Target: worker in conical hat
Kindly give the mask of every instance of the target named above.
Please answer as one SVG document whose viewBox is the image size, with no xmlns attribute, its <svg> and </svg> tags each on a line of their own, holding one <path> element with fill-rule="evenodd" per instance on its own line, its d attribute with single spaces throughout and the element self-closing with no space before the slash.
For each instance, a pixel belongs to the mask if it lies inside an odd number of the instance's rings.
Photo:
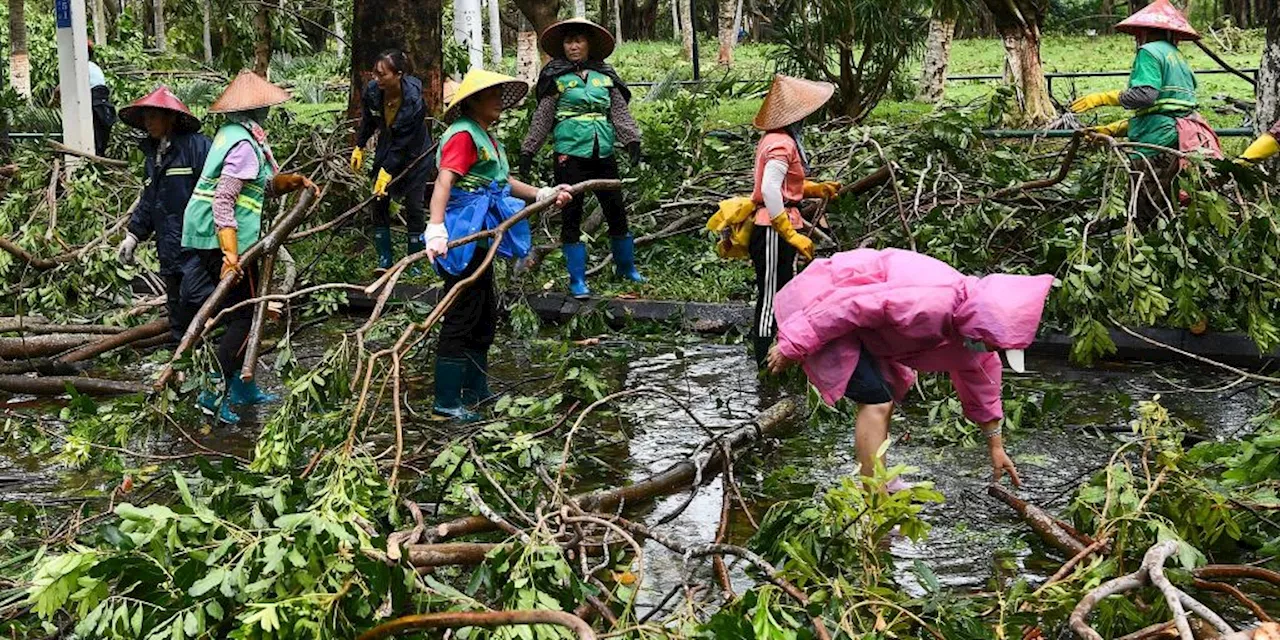
<svg viewBox="0 0 1280 640">
<path fill-rule="evenodd" d="M 223 303 L 228 307 L 254 296 L 258 285 L 257 263 L 242 264 L 239 254 L 260 239 L 264 201 L 269 197 L 282 196 L 307 187 L 318 193 L 318 188 L 307 178 L 297 173 L 281 173 L 263 127 L 271 107 L 291 99 L 288 92 L 248 70 L 241 72 L 209 109 L 209 113 L 225 115 L 227 122 L 217 131 L 193 195 L 184 212 L 182 246 L 190 251 L 185 261 L 182 287 L 184 304 L 200 307 L 224 277 L 235 277 L 236 284 Z M 245 382 L 239 377 L 252 316 L 252 304 L 234 312 L 224 321 L 226 328 L 217 349 L 220 378 L 225 382 L 220 393 L 202 392 L 199 404 L 216 414 L 220 421 L 233 424 L 240 420 L 232 405 L 248 406 L 271 401 L 277 398 L 261 391 L 255 381 Z"/>
<path fill-rule="evenodd" d="M 752 202 L 754 214 L 747 252 L 754 266 L 756 291 L 755 313 L 752 334 L 757 365 L 763 366 L 769 345 L 773 343 L 776 327 L 773 310 L 774 295 L 794 276 L 796 255 L 813 258 L 813 242 L 799 231 L 806 225 L 797 206 L 806 197 L 833 198 L 841 186 L 834 182 L 815 183 L 807 180 L 810 170 L 808 158 L 801 140 L 801 130 L 805 119 L 825 105 L 835 91 L 835 85 L 777 74 L 753 123 L 756 128 L 764 132 L 756 148 Z"/>
<path fill-rule="evenodd" d="M 181 303 L 181 287 L 183 271 L 182 229 L 184 212 L 194 190 L 211 146 L 211 140 L 200 132 L 201 121 L 164 85 L 120 110 L 119 117 L 126 124 L 147 134 L 139 145 L 144 154 L 144 186 L 129 220 L 126 236 L 117 249 L 117 256 L 122 264 L 134 264 L 134 252 L 139 242 L 154 236 L 160 265 L 159 274 L 164 281 L 171 332 L 177 340 L 185 331 L 191 315 L 190 307 Z"/>
<path fill-rule="evenodd" d="M 544 30 L 539 39 L 540 47 L 550 60 L 540 73 L 534 93 L 538 104 L 521 148 L 520 176 L 530 180 L 534 158 L 549 135 L 552 139 L 554 177 L 558 183 L 575 183 L 590 179 L 617 179 L 619 175 L 615 146 L 626 149 L 633 167 L 640 163 L 641 143 L 640 129 L 628 107 L 632 92 L 606 60 L 614 50 L 616 42 L 608 30 L 588 20 L 577 18 L 555 23 Z M 594 193 L 606 220 L 616 276 L 632 283 L 645 283 L 635 264 L 633 235 L 629 231 L 623 192 L 610 190 Z M 585 196 L 579 194 L 562 213 L 560 236 L 568 274 L 570 294 L 579 299 L 591 296 L 586 280 L 587 246 L 582 241 L 580 228 L 584 211 Z"/>
<path fill-rule="evenodd" d="M 443 316 L 436 353 L 434 413 L 466 422 L 478 418 L 472 409 L 491 395 L 487 380 L 489 352 L 496 331 L 498 300 L 491 267 L 482 268 L 489 242 L 473 242 L 449 249 L 448 242 L 497 226 L 521 210 L 526 202 L 553 198 L 561 208 L 572 198 L 564 186 L 538 188 L 511 177 L 504 147 L 492 132 L 503 111 L 517 105 L 528 91 L 528 85 L 517 79 L 481 69 L 472 69 L 449 95 L 443 117 L 449 126 L 441 138 L 437 156 L 438 175 L 429 205 L 430 219 L 424 237 L 427 255 L 444 281 L 445 291 L 467 278 L 477 278 L 455 301 Z M 497 249 L 498 256 L 518 259 L 528 254 L 532 237 L 526 220 L 508 227 Z"/>
<path fill-rule="evenodd" d="M 1145 192 L 1138 205 L 1149 210 L 1170 201 L 1173 180 L 1183 163 L 1177 155 L 1162 152 L 1161 147 L 1186 152 L 1198 151 L 1210 157 L 1222 159 L 1222 149 L 1215 132 L 1197 111 L 1197 82 L 1193 71 L 1176 44 L 1183 40 L 1199 40 L 1200 36 L 1182 13 L 1167 0 L 1156 0 L 1117 25 L 1116 30 L 1135 36 L 1138 46 L 1127 88 L 1086 95 L 1073 102 L 1069 109 L 1077 114 L 1105 106 L 1123 107 L 1133 112 L 1131 117 L 1095 128 L 1098 132 L 1115 137 L 1127 135 L 1130 141 L 1147 145 L 1130 149 L 1130 154 L 1145 177 L 1144 184 L 1156 183 L 1164 193 L 1153 189 Z"/>
</svg>

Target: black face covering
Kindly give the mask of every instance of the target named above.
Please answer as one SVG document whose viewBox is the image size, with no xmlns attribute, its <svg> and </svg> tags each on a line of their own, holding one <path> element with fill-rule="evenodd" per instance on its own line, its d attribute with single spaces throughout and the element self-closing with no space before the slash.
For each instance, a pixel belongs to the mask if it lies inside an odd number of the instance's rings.
<svg viewBox="0 0 1280 640">
<path fill-rule="evenodd" d="M 631 99 L 631 91 L 612 66 L 603 61 L 589 58 L 577 63 L 571 62 L 562 56 L 553 59 L 541 70 L 535 89 L 535 96 L 538 100 L 557 91 L 555 81 L 559 77 L 567 73 L 577 73 L 589 69 L 608 76 L 628 103 Z"/>
<path fill-rule="evenodd" d="M 792 137 L 797 146 L 797 150 L 801 160 L 806 175 L 810 175 L 810 170 L 809 163 L 802 139 L 803 119 L 785 127 L 784 131 Z"/>
</svg>

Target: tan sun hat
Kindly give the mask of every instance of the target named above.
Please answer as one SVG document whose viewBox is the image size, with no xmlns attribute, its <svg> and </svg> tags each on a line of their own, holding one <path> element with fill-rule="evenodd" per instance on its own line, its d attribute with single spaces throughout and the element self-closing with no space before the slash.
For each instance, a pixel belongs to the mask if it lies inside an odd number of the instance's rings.
<svg viewBox="0 0 1280 640">
<path fill-rule="evenodd" d="M 448 97 L 442 117 L 444 121 L 451 122 L 459 116 L 457 107 L 470 97 L 492 87 L 502 87 L 503 109 L 508 109 L 518 104 L 527 94 L 529 87 L 525 82 L 512 77 L 479 68 L 475 68 L 468 72 L 461 82 Z"/>
<path fill-rule="evenodd" d="M 607 29 L 591 21 L 580 18 L 572 18 L 555 23 L 546 28 L 539 37 L 539 46 L 544 53 L 553 58 L 560 58 L 564 56 L 563 42 L 567 33 L 574 30 L 579 30 L 586 34 L 589 44 L 589 58 L 597 60 L 607 59 L 614 51 L 616 46 L 614 37 Z"/>
<path fill-rule="evenodd" d="M 249 70 L 243 70 L 233 80 L 222 94 L 208 109 L 208 113 L 227 113 L 248 111 L 277 105 L 288 101 L 291 97 L 289 92 L 271 83 Z"/>
<path fill-rule="evenodd" d="M 835 87 L 832 83 L 813 81 L 777 74 L 753 123 L 756 128 L 766 131 L 781 129 L 802 120 L 822 107 L 834 95 Z"/>
</svg>

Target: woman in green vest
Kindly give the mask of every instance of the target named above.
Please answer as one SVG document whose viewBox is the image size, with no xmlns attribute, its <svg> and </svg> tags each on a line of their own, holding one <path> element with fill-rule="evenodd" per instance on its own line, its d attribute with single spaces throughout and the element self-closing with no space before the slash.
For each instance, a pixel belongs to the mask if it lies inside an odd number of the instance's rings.
<svg viewBox="0 0 1280 640">
<path fill-rule="evenodd" d="M 556 206 L 565 207 L 572 198 L 563 186 L 537 188 L 510 177 L 506 152 L 491 132 L 504 110 L 521 102 L 529 87 L 518 79 L 474 68 L 448 98 L 443 118 L 450 125 L 441 139 L 437 155 L 438 174 L 429 205 L 430 219 L 424 238 L 428 256 L 443 279 L 446 290 L 479 271 L 487 253 L 488 241 L 472 242 L 449 249 L 448 242 L 494 227 L 523 209 L 525 202 L 556 198 Z M 478 417 L 468 408 L 491 396 L 487 383 L 488 353 L 494 338 L 497 319 L 497 297 L 491 268 L 485 268 L 471 285 L 461 293 L 443 317 L 438 342 L 435 375 L 435 413 L 468 422 Z M 498 256 L 519 259 L 528 253 L 532 239 L 527 221 L 520 221 L 508 228 L 498 248 Z"/>
<path fill-rule="evenodd" d="M 1165 0 L 1157 0 L 1117 25 L 1115 29 L 1135 36 L 1139 46 L 1133 65 L 1127 89 L 1096 93 L 1084 96 L 1072 103 L 1071 112 L 1080 113 L 1104 106 L 1119 106 L 1134 112 L 1129 118 L 1095 128 L 1099 132 L 1113 137 L 1127 135 L 1130 141 L 1141 145 L 1130 148 L 1130 155 L 1145 184 L 1160 187 L 1145 190 L 1138 207 L 1147 211 L 1164 209 L 1171 196 L 1172 183 L 1183 163 L 1173 154 L 1163 153 L 1164 148 L 1185 152 L 1199 151 L 1211 157 L 1222 159 L 1221 146 L 1214 131 L 1197 112 L 1197 82 L 1193 71 L 1177 46 L 1178 40 L 1196 40 L 1200 37 L 1181 12 Z"/>
<path fill-rule="evenodd" d="M 571 19 L 551 25 L 540 35 L 540 48 L 552 60 L 542 69 L 535 92 L 538 103 L 527 135 L 521 146 L 521 176 L 530 177 L 533 158 L 550 134 L 553 139 L 554 176 L 557 182 L 571 184 L 590 179 L 617 179 L 619 175 L 615 154 L 615 144 L 627 149 L 633 166 L 640 161 L 640 130 L 629 110 L 630 90 L 611 66 L 604 62 L 614 50 L 614 40 L 607 30 L 585 19 Z M 616 273 L 621 278 L 638 283 L 646 282 L 635 267 L 633 238 L 629 231 L 623 197 L 621 191 L 602 191 L 595 194 L 607 221 Z M 589 298 L 590 292 L 586 282 L 587 251 L 580 230 L 583 214 L 583 196 L 576 196 L 561 214 L 561 240 L 569 277 L 569 292 L 576 298 Z"/>
<path fill-rule="evenodd" d="M 233 274 L 238 280 L 222 305 L 230 306 L 255 296 L 258 281 L 257 264 L 240 262 L 240 252 L 260 240 L 262 208 L 267 197 L 285 195 L 305 187 L 319 191 L 310 180 L 298 174 L 280 173 L 263 128 L 270 107 L 288 101 L 290 94 L 249 71 L 242 71 L 208 110 L 212 114 L 223 113 L 228 121 L 217 132 L 183 218 L 182 246 L 187 253 L 184 263 L 181 296 L 184 303 L 196 307 L 204 304 L 220 280 Z M 262 392 L 254 381 L 246 382 L 239 377 L 252 316 L 252 305 L 231 313 L 223 323 L 226 331 L 218 342 L 217 358 L 224 384 L 220 392 L 204 391 L 198 402 L 228 424 L 240 422 L 232 405 L 252 405 L 275 400 L 275 396 Z"/>
</svg>

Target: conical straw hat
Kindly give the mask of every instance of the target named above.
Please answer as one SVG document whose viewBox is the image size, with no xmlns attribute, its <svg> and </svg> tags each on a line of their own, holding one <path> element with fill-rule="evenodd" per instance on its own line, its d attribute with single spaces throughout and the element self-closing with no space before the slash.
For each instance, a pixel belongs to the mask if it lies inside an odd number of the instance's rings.
<svg viewBox="0 0 1280 640">
<path fill-rule="evenodd" d="M 447 122 L 451 122 L 459 116 L 458 106 L 468 98 L 490 88 L 497 86 L 502 87 L 503 109 L 508 109 L 518 104 L 527 94 L 529 87 L 526 83 L 515 78 L 487 70 L 477 68 L 469 71 L 446 102 L 442 118 Z"/>
<path fill-rule="evenodd" d="M 777 74 L 754 121 L 755 127 L 766 131 L 780 129 L 799 121 L 815 112 L 829 100 L 835 91 L 835 86 L 830 83 L 813 81 Z"/>
<path fill-rule="evenodd" d="M 136 129 L 146 131 L 143 116 L 146 108 L 160 109 L 175 112 L 178 116 L 175 126 L 176 133 L 192 133 L 200 130 L 201 122 L 189 110 L 186 106 L 167 86 L 161 85 L 156 90 L 119 110 L 119 119 Z"/>
<path fill-rule="evenodd" d="M 552 24 L 543 31 L 539 38 L 539 46 L 544 53 L 553 58 L 560 58 L 564 57 L 563 43 L 566 33 L 574 29 L 579 30 L 586 34 L 589 44 L 589 58 L 596 60 L 605 60 L 615 51 L 615 39 L 606 29 L 595 23 L 581 18 L 572 18 Z"/>
<path fill-rule="evenodd" d="M 248 111 L 280 104 L 291 99 L 289 92 L 267 81 L 251 71 L 242 70 L 209 109 L 209 113 L 226 113 Z"/>
<path fill-rule="evenodd" d="M 1199 40 L 1201 36 L 1197 32 L 1182 13 L 1167 0 L 1156 0 L 1150 4 L 1119 23 L 1115 26 L 1116 30 L 1133 35 L 1138 35 L 1147 30 L 1166 30 L 1174 34 L 1177 39 L 1188 40 Z"/>
</svg>

